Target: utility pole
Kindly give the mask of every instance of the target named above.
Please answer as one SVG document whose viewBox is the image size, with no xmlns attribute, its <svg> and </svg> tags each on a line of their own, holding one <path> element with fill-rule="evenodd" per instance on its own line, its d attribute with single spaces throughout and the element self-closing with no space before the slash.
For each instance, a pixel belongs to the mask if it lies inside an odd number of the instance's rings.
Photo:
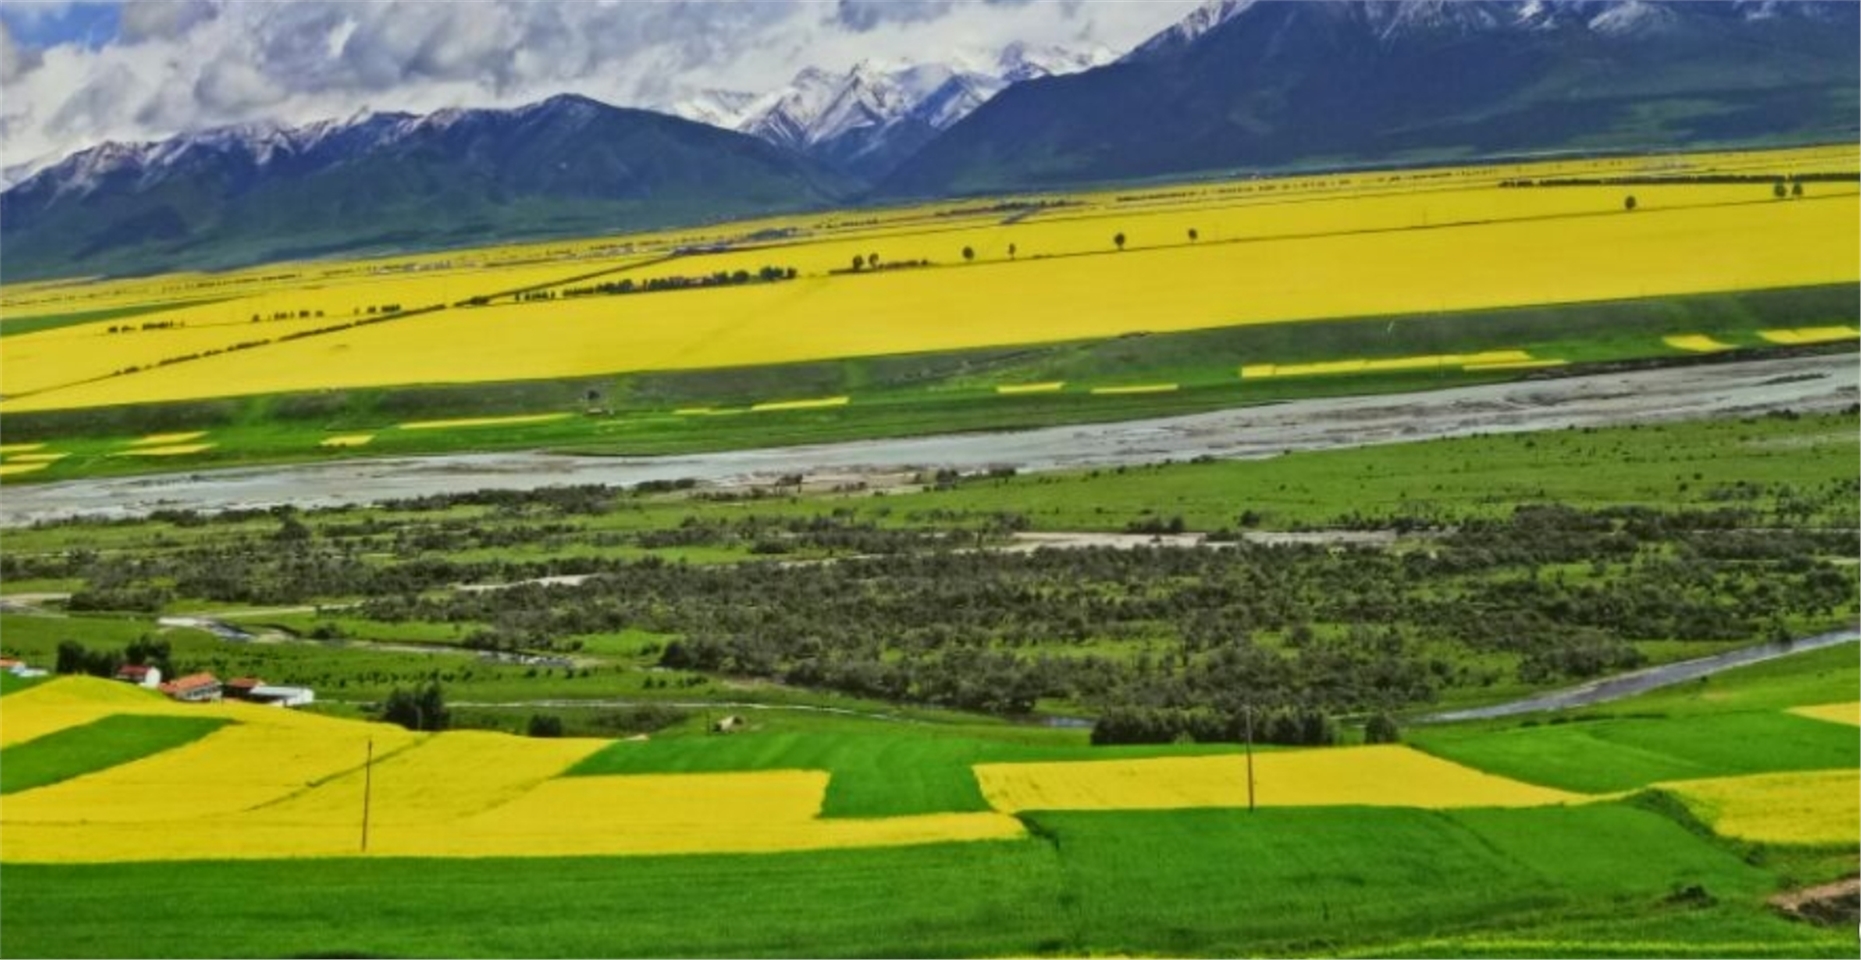
<svg viewBox="0 0 1861 960">
<path fill-rule="evenodd" d="M 371 797 L 372 793 L 372 737 L 367 742 L 367 749 L 365 763 L 365 773 L 363 807 L 360 851 L 366 853 L 368 846 L 368 833 Z"/>
<path fill-rule="evenodd" d="M 1245 745 L 1248 797 L 1248 808 L 1251 814 L 1255 809 L 1255 782 L 1253 758 L 1253 712 L 1251 703 L 1244 708 L 1245 726 Z"/>
</svg>

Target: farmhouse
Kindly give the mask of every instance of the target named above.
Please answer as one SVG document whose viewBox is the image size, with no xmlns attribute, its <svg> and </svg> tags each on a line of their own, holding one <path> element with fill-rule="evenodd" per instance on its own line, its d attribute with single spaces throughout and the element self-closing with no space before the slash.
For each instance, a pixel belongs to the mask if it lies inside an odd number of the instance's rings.
<svg viewBox="0 0 1861 960">
<path fill-rule="evenodd" d="M 251 702 L 286 707 L 294 707 L 307 705 L 316 701 L 313 689 L 302 687 L 264 685 L 261 684 L 250 689 L 243 697 Z"/>
<path fill-rule="evenodd" d="M 161 684 L 158 688 L 161 692 L 173 699 L 184 702 L 207 702 L 220 700 L 222 695 L 222 686 L 219 680 L 210 673 L 196 673 Z"/>
<path fill-rule="evenodd" d="M 255 677 L 238 677 L 225 682 L 223 686 L 223 697 L 229 699 L 249 699 L 251 694 L 254 689 L 265 685 L 263 680 Z"/>
<path fill-rule="evenodd" d="M 162 677 L 160 669 L 152 666 L 132 664 L 125 664 L 116 671 L 115 679 L 147 688 L 157 688 L 161 685 Z"/>
<path fill-rule="evenodd" d="M 44 676 L 48 674 L 47 670 L 32 667 L 25 662 L 16 658 L 0 657 L 0 671 L 4 671 L 17 677 L 28 678 Z"/>
</svg>

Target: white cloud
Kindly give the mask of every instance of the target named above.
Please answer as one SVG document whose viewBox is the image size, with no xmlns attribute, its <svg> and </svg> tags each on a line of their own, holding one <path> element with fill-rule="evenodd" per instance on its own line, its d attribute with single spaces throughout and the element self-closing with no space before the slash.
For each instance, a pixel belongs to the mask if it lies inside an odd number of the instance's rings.
<svg viewBox="0 0 1861 960">
<path fill-rule="evenodd" d="M 28 51 L 0 26 L 0 161 L 5 165 L 82 148 L 105 139 L 153 139 L 200 127 L 257 120 L 297 123 L 373 109 L 423 112 L 450 106 L 507 106 L 570 91 L 621 105 L 656 107 L 710 86 L 760 92 L 780 86 L 804 66 L 843 70 L 862 58 L 934 60 L 992 51 L 1011 41 L 1128 48 L 1192 10 L 1196 0 L 792 0 L 784 2 L 624 2 L 307 0 L 273 3 L 210 0 L 134 0 L 122 9 L 119 37 L 95 50 L 75 43 Z"/>
</svg>

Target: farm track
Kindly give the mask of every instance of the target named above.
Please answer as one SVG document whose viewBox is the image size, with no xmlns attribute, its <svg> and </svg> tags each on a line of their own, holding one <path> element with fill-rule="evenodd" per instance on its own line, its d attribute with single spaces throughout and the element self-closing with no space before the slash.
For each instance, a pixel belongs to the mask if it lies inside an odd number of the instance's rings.
<svg viewBox="0 0 1861 960">
<path fill-rule="evenodd" d="M 828 474 L 876 475 L 928 469 L 976 470 L 1006 466 L 1035 471 L 1132 465 L 1207 456 L 1228 459 L 1264 458 L 1287 452 L 1346 448 L 1482 434 L 1657 422 L 1713 416 L 1746 416 L 1784 410 L 1808 412 L 1844 409 L 1861 398 L 1861 376 L 1850 353 L 1545 378 L 1406 394 L 1313 399 L 1174 417 L 1016 431 L 878 440 L 661 457 L 567 456 L 538 451 L 353 461 L 204 471 L 188 474 L 70 481 L 9 489 L 0 505 L 0 528 L 65 517 L 139 517 L 164 508 L 211 510 L 290 504 L 310 508 L 487 489 L 526 489 L 569 484 L 632 484 L 689 478 L 724 489 L 768 485 L 782 476 Z"/>
</svg>

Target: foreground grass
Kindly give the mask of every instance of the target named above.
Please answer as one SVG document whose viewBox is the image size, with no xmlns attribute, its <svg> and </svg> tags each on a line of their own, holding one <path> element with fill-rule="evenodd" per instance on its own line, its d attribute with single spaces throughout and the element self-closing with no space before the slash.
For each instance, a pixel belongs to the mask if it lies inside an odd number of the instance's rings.
<svg viewBox="0 0 1861 960">
<path fill-rule="evenodd" d="M 1654 812 L 1621 803 L 1576 808 L 1442 813 L 1400 810 L 1326 809 L 1033 815 L 1034 840 L 895 849 L 771 855 L 547 860 L 372 860 L 9 867 L 1 893 L 9 954 L 47 956 L 217 955 L 928 956 L 1023 954 L 1323 955 L 1444 937 L 1471 945 L 1518 935 L 1582 955 L 1610 945 L 1591 931 L 1646 923 L 1658 930 L 1661 948 L 1627 948 L 1626 953 L 1853 955 L 1854 934 L 1789 924 L 1766 916 L 1759 905 L 1777 878 Z M 147 902 L 154 890 L 160 909 L 125 913 L 122 902 Z M 213 917 L 213 937 L 192 936 L 201 917 Z"/>
<path fill-rule="evenodd" d="M 63 730 L 0 750 L 0 794 L 8 794 L 40 787 L 125 763 L 198 740 L 229 722 L 221 718 L 114 715 L 77 727 Z"/>
</svg>

